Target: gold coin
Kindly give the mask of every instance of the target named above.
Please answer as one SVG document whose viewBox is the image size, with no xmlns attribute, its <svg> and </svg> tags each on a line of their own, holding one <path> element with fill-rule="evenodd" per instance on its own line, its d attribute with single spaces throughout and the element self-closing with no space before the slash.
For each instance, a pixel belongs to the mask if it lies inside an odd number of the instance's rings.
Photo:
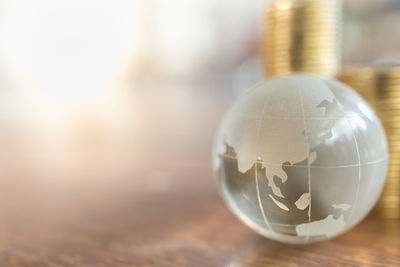
<svg viewBox="0 0 400 267">
<path fill-rule="evenodd" d="M 294 0 L 279 0 L 269 5 L 265 13 L 265 22 L 262 51 L 263 62 L 266 69 L 267 76 L 271 76 L 287 74 L 293 72 L 304 72 L 317 74 L 330 77 L 334 77 L 339 68 L 340 50 L 340 37 L 341 29 L 340 25 L 341 9 L 341 1 L 331 1 L 309 0 L 298 1 Z"/>
</svg>

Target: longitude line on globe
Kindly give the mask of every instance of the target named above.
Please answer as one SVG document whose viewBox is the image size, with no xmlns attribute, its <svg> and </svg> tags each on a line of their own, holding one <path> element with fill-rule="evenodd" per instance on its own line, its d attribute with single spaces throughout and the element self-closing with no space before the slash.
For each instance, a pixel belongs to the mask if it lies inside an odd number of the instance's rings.
<svg viewBox="0 0 400 267">
<path fill-rule="evenodd" d="M 259 187 L 258 176 L 257 172 L 258 164 L 259 164 L 256 160 L 255 169 L 255 178 L 256 184 L 257 198 L 260 210 L 262 214 L 262 216 L 266 225 L 271 231 L 271 234 L 272 232 L 274 236 L 275 234 L 275 233 L 268 221 L 266 217 L 265 210 L 264 212 L 263 206 L 261 200 L 260 192 Z"/>
<path fill-rule="evenodd" d="M 355 143 L 356 153 L 357 151 L 358 167 L 358 182 L 355 199 L 354 202 L 353 207 L 349 216 L 348 221 L 349 222 L 351 222 L 351 219 L 353 215 L 358 201 L 360 188 L 361 180 L 361 158 L 359 150 L 358 142 L 355 135 L 353 126 L 351 122 L 350 122 L 348 118 L 346 118 L 346 121 L 349 125 L 352 130 L 352 136 Z M 340 111 L 345 115 L 345 111 L 342 108 L 342 106 L 337 98 L 333 98 L 337 101 Z"/>
<path fill-rule="evenodd" d="M 272 228 L 267 219 L 261 200 L 258 177 L 257 169 L 258 165 L 258 157 L 257 157 L 255 165 L 255 177 L 257 196 L 258 202 L 261 213 L 263 218 L 266 225 L 270 230 L 272 234 L 272 235 L 276 235 L 275 231 Z M 264 102 L 261 115 L 258 122 L 257 133 L 256 140 L 257 138 L 257 143 L 259 142 L 260 132 L 262 119 L 262 115 L 263 115 L 267 106 L 268 100 L 269 98 Z M 259 151 L 257 151 L 257 155 L 259 155 Z"/>
<path fill-rule="evenodd" d="M 311 200 L 312 202 L 311 193 L 311 170 L 309 162 L 310 144 L 309 146 L 308 135 L 308 131 L 305 116 L 304 101 L 303 103 L 302 93 L 300 88 L 298 88 L 298 92 L 302 111 L 303 117 L 303 121 L 304 133 L 306 142 L 307 158 L 307 162 L 308 182 L 309 200 L 308 219 L 308 223 L 311 223 L 311 207 L 312 209 Z M 306 239 L 306 241 L 308 241 L 310 236 L 310 227 L 308 227 L 308 231 Z"/>
</svg>

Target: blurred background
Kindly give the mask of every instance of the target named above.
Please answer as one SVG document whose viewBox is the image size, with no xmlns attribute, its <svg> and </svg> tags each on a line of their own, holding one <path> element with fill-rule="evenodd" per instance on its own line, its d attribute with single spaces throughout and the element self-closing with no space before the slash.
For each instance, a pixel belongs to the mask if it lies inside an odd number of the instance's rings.
<svg viewBox="0 0 400 267">
<path fill-rule="evenodd" d="M 210 161 L 213 134 L 224 111 L 236 97 L 263 78 L 263 71 L 260 59 L 260 36 L 266 0 L 80 0 L 0 0 L 0 219 L 6 227 L 0 227 L 4 237 L 15 238 L 10 229 L 11 223 L 29 221 L 31 227 L 60 220 L 70 220 L 93 211 L 108 212 L 107 216 L 122 203 L 129 205 L 147 205 L 140 201 L 142 194 L 159 195 L 177 193 L 195 197 L 196 193 L 185 191 L 192 182 L 213 196 L 215 192 Z M 397 0 L 344 0 L 344 13 L 342 49 L 343 64 L 369 64 L 377 60 L 400 58 L 400 4 Z M 176 177 L 183 173 L 185 177 L 177 182 Z M 195 173 L 197 178 L 191 177 L 186 173 Z"/>
</svg>

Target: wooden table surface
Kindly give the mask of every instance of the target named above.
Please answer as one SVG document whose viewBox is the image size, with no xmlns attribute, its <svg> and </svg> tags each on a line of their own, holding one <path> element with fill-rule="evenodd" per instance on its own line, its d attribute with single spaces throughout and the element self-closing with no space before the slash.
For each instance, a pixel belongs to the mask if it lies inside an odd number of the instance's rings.
<svg viewBox="0 0 400 267">
<path fill-rule="evenodd" d="M 207 129 L 204 134 L 185 134 L 178 131 L 151 132 L 136 136 L 136 141 L 128 146 L 132 160 L 118 172 L 96 174 L 96 179 L 86 178 L 87 183 L 64 181 L 59 177 L 49 176 L 47 180 L 11 179 L 0 183 L 1 206 L 0 223 L 0 267 L 27 266 L 171 266 L 228 267 L 251 266 L 400 266 L 400 221 L 369 217 L 351 231 L 333 240 L 323 243 L 304 246 L 285 245 L 265 239 L 242 224 L 227 208 L 217 193 L 210 162 L 212 134 L 221 114 L 206 111 L 206 118 L 198 127 Z M 94 173 L 92 169 L 80 169 L 80 176 L 89 176 Z M 23 172 L 18 165 L 13 172 Z M 14 173 L 15 178 L 25 173 Z M 67 176 L 75 174 L 63 173 Z"/>
</svg>

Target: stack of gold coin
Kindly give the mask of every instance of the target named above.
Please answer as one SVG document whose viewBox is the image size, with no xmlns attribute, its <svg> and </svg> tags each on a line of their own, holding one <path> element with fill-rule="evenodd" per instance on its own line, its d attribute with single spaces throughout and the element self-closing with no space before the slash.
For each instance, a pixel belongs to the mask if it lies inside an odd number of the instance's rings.
<svg viewBox="0 0 400 267">
<path fill-rule="evenodd" d="M 380 68 L 376 70 L 375 80 L 377 112 L 383 124 L 388 136 L 389 149 L 390 153 L 389 166 L 388 174 L 385 188 L 382 196 L 377 206 L 377 211 L 385 217 L 392 218 L 400 218 L 400 66 L 398 67 Z"/>
<path fill-rule="evenodd" d="M 341 1 L 337 0 L 277 0 L 268 6 L 266 13 L 262 49 L 263 60 L 267 77 L 276 76 L 296 72 L 312 73 L 329 77 L 335 77 L 340 66 L 341 18 L 342 8 Z"/>
<path fill-rule="evenodd" d="M 386 218 L 400 218 L 400 66 L 393 66 L 389 67 L 346 68 L 340 76 L 341 80 L 358 91 L 375 109 L 382 122 L 387 134 L 390 155 L 389 162 L 389 166 L 386 184 L 380 200 L 379 201 L 374 212 Z"/>
</svg>

